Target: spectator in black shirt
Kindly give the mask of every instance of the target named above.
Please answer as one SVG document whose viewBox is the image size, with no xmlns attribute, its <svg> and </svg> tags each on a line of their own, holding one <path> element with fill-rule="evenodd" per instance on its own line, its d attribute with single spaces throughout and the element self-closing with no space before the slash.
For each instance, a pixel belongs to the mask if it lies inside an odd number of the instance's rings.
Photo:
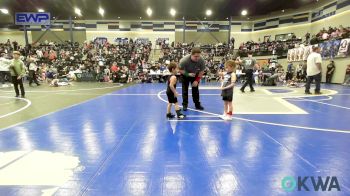
<svg viewBox="0 0 350 196">
<path fill-rule="evenodd" d="M 330 84 L 335 70 L 335 65 L 333 60 L 329 62 L 331 63 L 327 65 L 326 81 L 326 83 Z"/>
<path fill-rule="evenodd" d="M 310 33 L 308 33 L 310 32 L 306 33 L 305 38 L 306 38 L 305 43 L 308 44 L 309 44 L 310 38 Z"/>
</svg>

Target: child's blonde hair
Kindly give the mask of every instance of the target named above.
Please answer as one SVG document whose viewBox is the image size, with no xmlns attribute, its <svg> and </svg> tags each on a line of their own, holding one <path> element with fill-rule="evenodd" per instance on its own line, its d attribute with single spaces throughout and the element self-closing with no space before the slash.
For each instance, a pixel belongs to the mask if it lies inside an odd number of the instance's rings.
<svg viewBox="0 0 350 196">
<path fill-rule="evenodd" d="M 225 68 L 230 67 L 232 67 L 235 72 L 236 68 L 236 62 L 232 60 L 229 60 L 225 62 Z"/>
</svg>

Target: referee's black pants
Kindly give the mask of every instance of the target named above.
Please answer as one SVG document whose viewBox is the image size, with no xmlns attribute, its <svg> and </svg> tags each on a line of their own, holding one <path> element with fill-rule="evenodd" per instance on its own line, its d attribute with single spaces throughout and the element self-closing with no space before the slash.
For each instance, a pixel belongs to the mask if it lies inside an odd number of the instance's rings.
<svg viewBox="0 0 350 196">
<path fill-rule="evenodd" d="M 193 85 L 191 84 L 195 81 L 195 77 L 190 77 L 182 76 L 182 95 L 183 101 L 182 105 L 187 107 L 188 105 L 188 92 L 189 84 Z M 200 106 L 200 101 L 198 85 L 197 87 L 192 87 L 192 95 L 193 101 L 194 102 L 196 107 L 199 106 Z"/>
<path fill-rule="evenodd" d="M 247 69 L 245 73 L 246 74 L 245 77 L 246 75 L 246 80 L 242 87 L 241 88 L 242 91 L 244 91 L 246 86 L 249 84 L 251 92 L 252 91 L 254 91 L 253 84 L 253 71 L 254 73 L 253 69 Z"/>
</svg>

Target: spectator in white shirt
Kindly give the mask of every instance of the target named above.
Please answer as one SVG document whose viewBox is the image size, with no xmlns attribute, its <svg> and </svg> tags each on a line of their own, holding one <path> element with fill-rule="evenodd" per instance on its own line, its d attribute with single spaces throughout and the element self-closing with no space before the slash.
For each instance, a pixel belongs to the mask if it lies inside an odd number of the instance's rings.
<svg viewBox="0 0 350 196">
<path fill-rule="evenodd" d="M 308 56 L 307 61 L 307 82 L 305 86 L 305 94 L 311 94 L 310 91 L 310 86 L 313 80 L 315 80 L 316 87 L 315 90 L 315 94 L 321 94 L 320 89 L 320 85 L 322 77 L 322 69 L 321 65 L 322 63 L 322 59 L 320 54 L 320 50 L 319 46 L 313 46 L 312 48 L 313 52 Z"/>
<path fill-rule="evenodd" d="M 9 81 L 11 76 L 9 70 L 9 66 L 11 62 L 11 60 L 5 58 L 5 53 L 2 53 L 0 57 L 0 81 L 4 86 L 6 77 L 7 75 L 7 78 Z"/>
<path fill-rule="evenodd" d="M 35 57 L 33 56 L 31 56 L 28 61 L 29 61 L 29 84 L 31 87 L 33 82 L 37 84 L 38 87 L 40 85 L 37 79 L 37 73 L 36 73 L 38 68 L 36 62 L 37 61 Z"/>
<path fill-rule="evenodd" d="M 36 50 L 36 55 L 37 53 L 38 58 L 42 58 L 43 57 L 43 53 L 42 50 Z"/>
</svg>

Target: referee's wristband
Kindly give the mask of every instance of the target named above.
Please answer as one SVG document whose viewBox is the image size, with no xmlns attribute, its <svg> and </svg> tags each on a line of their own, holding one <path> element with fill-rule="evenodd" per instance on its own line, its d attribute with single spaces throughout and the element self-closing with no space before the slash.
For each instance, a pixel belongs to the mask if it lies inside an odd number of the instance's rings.
<svg viewBox="0 0 350 196">
<path fill-rule="evenodd" d="M 195 81 L 199 82 L 201 79 L 201 77 L 197 76 L 195 79 Z"/>
</svg>

